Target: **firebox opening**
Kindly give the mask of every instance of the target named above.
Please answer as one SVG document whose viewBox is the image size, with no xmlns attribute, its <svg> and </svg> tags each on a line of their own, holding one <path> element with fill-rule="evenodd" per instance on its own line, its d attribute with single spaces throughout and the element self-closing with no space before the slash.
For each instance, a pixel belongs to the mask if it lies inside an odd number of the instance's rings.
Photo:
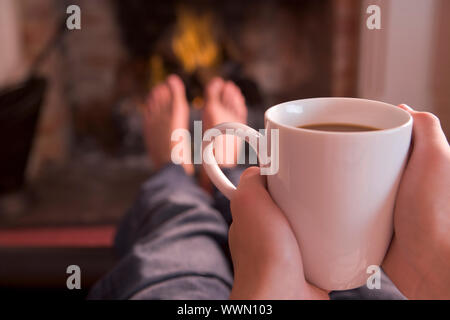
<svg viewBox="0 0 450 320">
<path fill-rule="evenodd" d="M 214 76 L 220 76 L 233 81 L 240 87 L 250 108 L 264 110 L 272 104 L 300 97 L 327 96 L 331 94 L 331 82 L 322 79 L 331 79 L 331 28 L 332 0 L 276 1 L 181 1 L 147 1 L 133 0 L 128 2 L 116 1 L 116 13 L 121 26 L 122 38 L 134 63 L 145 67 L 140 85 L 143 94 L 151 87 L 165 78 L 170 73 L 178 73 L 186 84 L 188 98 L 193 108 L 201 109 L 203 105 L 203 90 L 206 83 Z"/>
</svg>

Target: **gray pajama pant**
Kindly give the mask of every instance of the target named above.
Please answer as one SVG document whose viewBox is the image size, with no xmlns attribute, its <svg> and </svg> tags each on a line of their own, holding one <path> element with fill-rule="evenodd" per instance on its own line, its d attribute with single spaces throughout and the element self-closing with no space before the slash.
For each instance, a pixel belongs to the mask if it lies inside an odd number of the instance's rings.
<svg viewBox="0 0 450 320">
<path fill-rule="evenodd" d="M 191 176 L 187 176 L 181 166 L 169 164 L 154 175 L 143 185 L 135 203 L 125 216 L 118 229 L 114 243 L 119 259 L 117 265 L 94 285 L 87 299 L 228 299 L 233 282 L 233 273 L 228 246 L 228 228 L 231 221 L 229 202 L 219 191 L 215 190 L 212 196 L 202 190 Z M 366 286 L 353 290 L 330 293 L 331 299 L 405 299 L 384 273 L 380 290 L 369 290 Z M 238 182 L 241 170 L 237 168 L 223 171 L 234 183 Z"/>
</svg>

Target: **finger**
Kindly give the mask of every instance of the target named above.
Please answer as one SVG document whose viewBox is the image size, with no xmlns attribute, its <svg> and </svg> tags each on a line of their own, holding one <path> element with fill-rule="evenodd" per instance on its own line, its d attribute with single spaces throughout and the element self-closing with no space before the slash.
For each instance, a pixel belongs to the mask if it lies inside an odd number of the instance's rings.
<svg viewBox="0 0 450 320">
<path fill-rule="evenodd" d="M 402 104 L 398 106 L 400 108 L 406 111 L 411 113 L 415 111 L 408 105 L 406 104 Z"/>
<path fill-rule="evenodd" d="M 411 114 L 414 120 L 413 134 L 414 144 L 415 148 L 421 149 L 426 148 L 430 148 L 448 149 L 448 143 L 445 135 L 443 131 L 439 120 L 436 116 L 431 113 L 427 112 L 417 112 L 407 105 L 403 104 L 403 105 L 398 106 Z"/>
</svg>

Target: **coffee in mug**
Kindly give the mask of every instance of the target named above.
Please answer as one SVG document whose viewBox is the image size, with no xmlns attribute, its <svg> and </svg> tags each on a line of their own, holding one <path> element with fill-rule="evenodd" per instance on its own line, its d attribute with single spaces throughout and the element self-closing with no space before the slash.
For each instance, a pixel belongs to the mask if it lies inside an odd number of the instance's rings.
<svg viewBox="0 0 450 320">
<path fill-rule="evenodd" d="M 298 128 L 302 128 L 305 129 L 322 131 L 341 132 L 356 132 L 371 131 L 375 131 L 380 130 L 380 129 L 372 127 L 354 124 L 338 123 L 324 123 L 320 124 L 313 124 L 298 126 Z"/>
</svg>

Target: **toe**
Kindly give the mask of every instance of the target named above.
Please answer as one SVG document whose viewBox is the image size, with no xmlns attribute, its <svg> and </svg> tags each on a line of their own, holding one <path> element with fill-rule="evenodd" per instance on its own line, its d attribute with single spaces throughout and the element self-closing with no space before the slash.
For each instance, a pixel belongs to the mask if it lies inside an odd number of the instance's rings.
<svg viewBox="0 0 450 320">
<path fill-rule="evenodd" d="M 224 95 L 223 97 L 225 106 L 231 111 L 236 114 L 240 115 L 246 112 L 245 101 L 240 89 L 232 82 L 230 81 L 226 83 L 224 90 Z"/>
<path fill-rule="evenodd" d="M 234 85 L 231 81 L 227 81 L 224 86 L 222 96 L 222 101 L 224 106 L 229 109 L 233 109 L 235 100 L 236 90 Z"/>
<path fill-rule="evenodd" d="M 142 108 L 148 111 L 151 109 L 154 103 L 153 102 L 152 92 L 150 92 L 145 99 L 142 106 L 144 107 Z"/>
<path fill-rule="evenodd" d="M 159 84 L 152 90 L 152 98 L 155 105 L 155 106 L 160 107 L 161 103 L 161 96 L 162 86 L 163 85 Z"/>
<path fill-rule="evenodd" d="M 152 93 L 152 98 L 154 106 L 153 105 L 152 112 L 159 114 L 164 111 L 167 110 L 168 103 L 165 101 L 166 99 L 165 95 L 167 95 L 166 91 L 168 90 L 166 85 L 162 84 L 158 84 L 153 90 Z"/>
<path fill-rule="evenodd" d="M 168 84 L 171 88 L 172 89 L 176 91 L 184 91 L 184 84 L 182 80 L 179 76 L 175 74 L 172 74 L 167 77 L 167 82 Z"/>
<path fill-rule="evenodd" d="M 154 111 L 155 107 L 156 104 L 155 99 L 154 89 L 152 89 L 152 90 L 148 95 L 145 102 L 145 108 L 148 113 L 152 113 Z"/>
<path fill-rule="evenodd" d="M 239 87 L 234 83 L 232 83 L 232 88 L 233 106 L 238 114 L 246 114 L 247 110 L 245 102 L 245 98 L 242 93 Z"/>
<path fill-rule="evenodd" d="M 246 107 L 245 106 L 245 99 L 244 95 L 243 95 L 241 90 L 235 85 L 236 87 L 236 93 L 235 97 L 238 105 Z"/>
<path fill-rule="evenodd" d="M 246 105 L 245 98 L 242 93 L 240 89 L 236 86 L 236 93 L 234 96 L 234 100 L 235 100 L 234 104 L 236 108 L 239 115 L 245 117 L 247 116 L 247 109 Z"/>
<path fill-rule="evenodd" d="M 219 77 L 214 77 L 208 84 L 206 88 L 206 93 L 205 95 L 208 102 L 220 102 L 220 98 L 224 84 L 224 80 L 223 79 Z"/>
<path fill-rule="evenodd" d="M 230 101 L 230 106 L 229 108 L 239 117 L 241 122 L 246 122 L 247 112 L 247 108 L 245 103 L 245 99 L 241 91 L 238 86 L 234 83 L 232 82 L 230 85 L 229 94 L 231 102 Z"/>
<path fill-rule="evenodd" d="M 172 74 L 167 79 L 167 83 L 169 90 L 170 93 L 175 103 L 180 102 L 185 103 L 186 101 L 186 96 L 184 83 L 178 75 Z"/>
<path fill-rule="evenodd" d="M 171 93 L 170 89 L 167 85 L 163 85 L 160 90 L 160 104 L 163 109 L 169 109 L 171 104 Z"/>
</svg>

